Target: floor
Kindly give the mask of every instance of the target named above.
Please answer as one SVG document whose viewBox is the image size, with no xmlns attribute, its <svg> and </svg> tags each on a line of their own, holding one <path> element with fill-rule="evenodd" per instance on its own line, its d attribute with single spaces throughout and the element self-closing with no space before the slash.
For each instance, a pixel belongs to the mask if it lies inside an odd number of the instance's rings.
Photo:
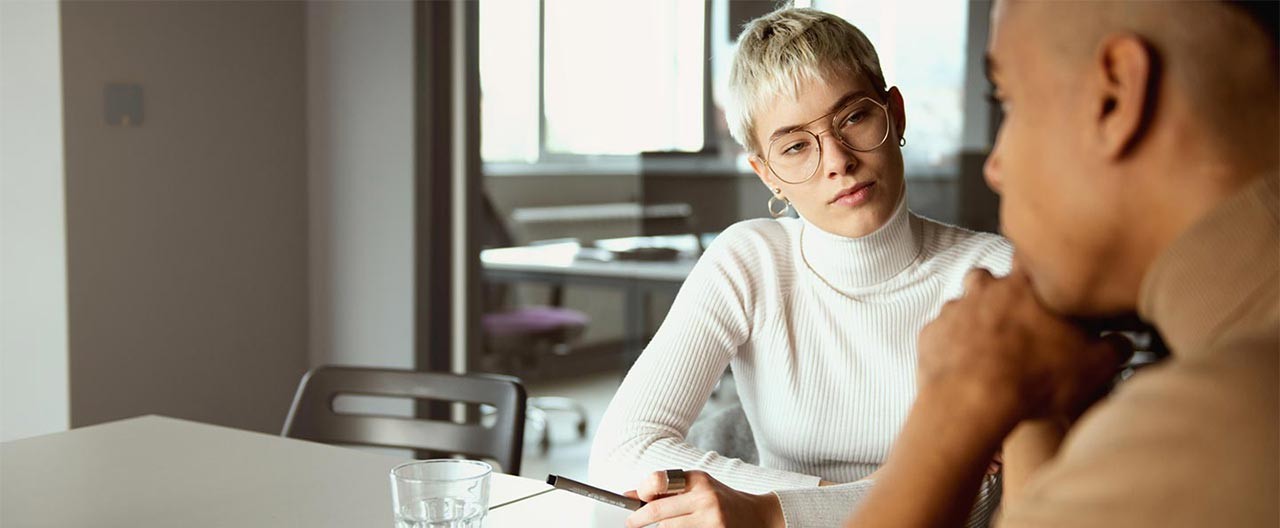
<svg viewBox="0 0 1280 528">
<path fill-rule="evenodd" d="M 599 422 L 621 381 L 621 372 L 601 372 L 565 379 L 532 383 L 527 388 L 530 396 L 560 396 L 572 398 L 585 407 L 588 414 L 588 426 L 586 439 L 579 438 L 572 418 L 566 415 L 551 416 L 551 445 L 545 454 L 539 449 L 536 431 L 527 430 L 521 476 L 542 480 L 549 474 L 555 474 L 579 480 L 586 479 L 592 439 Z M 721 384 L 716 397 L 708 401 L 704 413 L 715 410 L 736 400 L 732 377 L 725 377 Z"/>
</svg>

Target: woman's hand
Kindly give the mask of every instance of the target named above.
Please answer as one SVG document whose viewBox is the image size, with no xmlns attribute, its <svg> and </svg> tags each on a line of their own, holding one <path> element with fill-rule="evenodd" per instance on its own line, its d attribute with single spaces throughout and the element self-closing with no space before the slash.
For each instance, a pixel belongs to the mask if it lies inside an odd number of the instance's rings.
<svg viewBox="0 0 1280 528">
<path fill-rule="evenodd" d="M 704 527 L 745 528 L 785 528 L 785 523 L 777 497 L 771 493 L 757 495 L 738 491 L 721 483 L 702 471 L 685 471 L 685 486 L 683 491 L 668 493 L 666 471 L 652 473 L 636 490 L 628 491 L 625 495 L 649 502 L 631 515 L 626 522 L 627 528 L 637 528 L 660 522 L 663 528 Z"/>
<path fill-rule="evenodd" d="M 986 474 L 988 476 L 993 476 L 1001 473 L 1004 465 L 1003 451 L 997 451 L 988 466 Z"/>
</svg>

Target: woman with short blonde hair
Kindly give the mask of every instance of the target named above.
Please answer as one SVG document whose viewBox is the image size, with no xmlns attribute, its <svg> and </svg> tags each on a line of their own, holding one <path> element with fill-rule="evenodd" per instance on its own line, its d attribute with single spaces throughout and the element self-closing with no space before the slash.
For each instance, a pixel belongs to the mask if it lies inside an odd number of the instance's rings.
<svg viewBox="0 0 1280 528">
<path fill-rule="evenodd" d="M 917 216 L 908 209 L 901 148 L 905 145 L 906 118 L 901 91 L 886 85 L 874 47 L 860 30 L 837 16 L 810 9 L 781 9 L 751 22 L 740 37 L 730 79 L 727 117 L 733 136 L 749 153 L 751 166 L 772 195 L 767 205 L 774 218 L 743 221 L 726 229 L 707 250 L 685 282 L 661 328 L 626 377 L 604 417 L 592 448 L 591 479 L 609 487 L 638 488 L 640 498 L 655 501 L 633 514 L 630 524 L 661 522 L 663 526 L 838 526 L 874 480 L 869 478 L 885 459 L 916 392 L 916 335 L 946 301 L 961 295 L 964 272 L 976 266 L 1006 274 L 1012 259 L 1012 248 L 997 235 L 976 233 Z M 689 446 L 684 437 L 725 368 L 731 368 L 759 453 L 758 466 Z M 666 497 L 668 473 L 651 473 L 674 468 L 687 469 L 683 492 Z M 971 522 L 985 525 L 995 495 L 984 490 Z M 800 218 L 782 216 L 793 208 Z"/>
</svg>

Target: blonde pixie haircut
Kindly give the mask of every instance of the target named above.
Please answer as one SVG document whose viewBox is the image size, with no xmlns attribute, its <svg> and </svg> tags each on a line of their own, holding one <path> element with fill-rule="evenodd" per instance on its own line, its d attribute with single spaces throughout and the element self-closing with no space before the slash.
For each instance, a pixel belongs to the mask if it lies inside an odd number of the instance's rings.
<svg viewBox="0 0 1280 528">
<path fill-rule="evenodd" d="M 739 38 L 729 78 L 725 113 L 731 136 L 751 154 L 759 155 L 762 151 L 755 138 L 754 117 L 778 96 L 795 98 L 800 84 L 813 80 L 830 80 L 838 76 L 863 75 L 878 94 L 884 94 L 886 86 L 877 53 L 867 37 L 852 24 L 835 15 L 808 8 L 782 8 L 748 23 Z"/>
</svg>

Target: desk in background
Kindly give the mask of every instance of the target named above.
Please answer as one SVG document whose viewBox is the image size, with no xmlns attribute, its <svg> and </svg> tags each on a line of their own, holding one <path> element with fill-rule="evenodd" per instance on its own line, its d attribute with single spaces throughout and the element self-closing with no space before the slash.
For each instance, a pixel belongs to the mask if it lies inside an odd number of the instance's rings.
<svg viewBox="0 0 1280 528">
<path fill-rule="evenodd" d="M 538 282 L 559 285 L 575 285 L 614 288 L 624 292 L 624 349 L 629 361 L 634 361 L 645 345 L 648 325 L 646 303 L 648 294 L 661 291 L 676 292 L 693 269 L 702 247 L 709 243 L 715 235 L 702 235 L 698 240 L 692 235 L 671 235 L 651 237 L 630 237 L 597 241 L 595 245 L 605 251 L 622 251 L 635 247 L 664 247 L 678 250 L 676 259 L 659 261 L 601 260 L 600 253 L 572 242 L 490 249 L 483 250 L 480 257 L 485 279 L 494 282 Z M 582 258 L 589 254 L 594 258 Z"/>
</svg>

